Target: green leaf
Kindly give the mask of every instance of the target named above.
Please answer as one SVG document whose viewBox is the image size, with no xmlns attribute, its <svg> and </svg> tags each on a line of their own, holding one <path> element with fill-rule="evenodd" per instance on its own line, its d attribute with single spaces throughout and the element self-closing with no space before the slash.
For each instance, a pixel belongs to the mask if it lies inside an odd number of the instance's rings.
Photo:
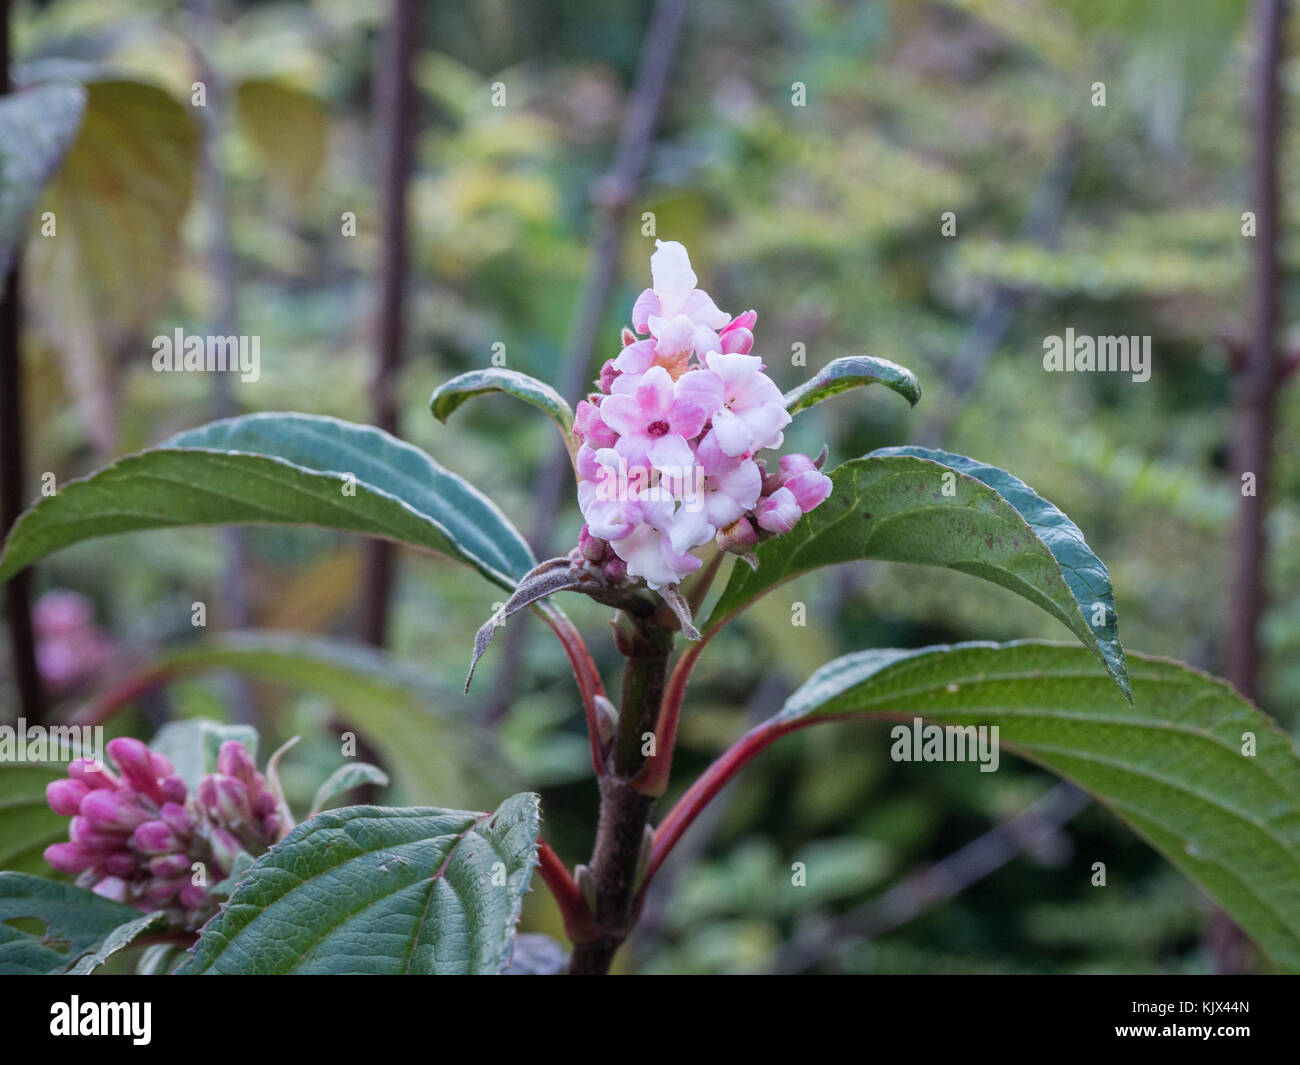
<svg viewBox="0 0 1300 1065">
<path fill-rule="evenodd" d="M 915 406 L 921 397 L 921 386 L 915 375 L 905 367 L 884 359 L 865 356 L 854 356 L 833 360 L 808 381 L 787 393 L 784 398 L 787 411 L 793 415 L 832 396 L 853 388 L 879 383 L 907 399 L 910 405 Z"/>
<path fill-rule="evenodd" d="M 0 975 L 39 975 L 89 971 L 145 930 L 162 926 L 162 913 L 145 914 L 76 886 L 17 872 L 0 872 Z M 8 922 L 26 919 L 37 921 L 45 926 L 41 933 L 23 931 Z M 85 955 L 86 963 L 78 965 Z"/>
<path fill-rule="evenodd" d="M 496 392 L 509 394 L 544 411 L 559 427 L 570 455 L 576 454 L 577 446 L 573 433 L 573 412 L 566 400 L 548 385 L 526 374 L 508 369 L 491 367 L 462 373 L 434 390 L 430 402 L 432 413 L 440 421 L 445 423 L 450 414 L 473 396 Z"/>
<path fill-rule="evenodd" d="M 49 874 L 50 868 L 43 858 L 44 849 L 51 844 L 68 841 L 69 818 L 53 813 L 45 799 L 46 785 L 67 776 L 65 770 L 48 766 L 5 761 L 0 763 L 0 869 Z"/>
<path fill-rule="evenodd" d="M 229 725 L 205 719 L 190 719 L 166 723 L 153 737 L 149 745 L 152 750 L 165 756 L 173 763 L 177 773 L 194 792 L 205 775 L 216 772 L 218 756 L 221 745 L 228 740 L 240 741 L 256 761 L 259 738 L 255 727 L 244 725 Z"/>
<path fill-rule="evenodd" d="M 115 448 L 116 413 L 111 400 L 122 353 L 141 351 L 153 321 L 175 283 L 182 244 L 182 227 L 196 187 L 200 139 L 194 111 L 157 86 L 129 80 L 105 80 L 86 83 L 86 107 L 77 137 L 37 209 L 54 213 L 57 238 L 30 241 L 25 264 L 31 292 L 31 319 L 60 356 L 68 390 L 75 395 L 84 426 L 95 446 L 107 453 Z"/>
<path fill-rule="evenodd" d="M 136 530 L 184 526 L 263 523 L 312 525 L 357 532 L 423 547 L 471 565 L 507 590 L 535 564 L 530 548 L 493 503 L 464 480 L 439 466 L 426 453 L 377 429 L 314 415 L 264 413 L 232 418 L 179 434 L 159 447 L 128 456 L 82 480 L 71 481 L 23 515 L 11 531 L 0 564 L 0 582 L 54 550 L 95 537 Z"/>
<path fill-rule="evenodd" d="M 323 813 L 299 826 L 251 867 L 225 907 L 203 929 L 185 973 L 216 974 L 499 974 L 509 962 L 522 902 L 535 866 L 539 821 L 537 796 L 524 792 L 505 801 L 494 814 L 426 808 L 351 807 Z"/>
<path fill-rule="evenodd" d="M 49 84 L 0 98 L 0 274 L 7 274 L 14 254 L 24 235 L 27 221 L 41 194 L 76 137 L 85 107 L 86 92 L 79 84 Z"/>
<path fill-rule="evenodd" d="M 1103 662 L 1126 697 L 1130 694 L 1107 569 L 1086 544 L 1080 531 L 1064 514 L 1007 473 L 956 455 L 912 447 L 883 449 L 841 465 L 830 474 L 834 488 L 825 502 L 801 519 L 792 531 L 757 547 L 758 570 L 738 564 L 703 630 L 715 630 L 756 598 L 782 582 L 822 566 L 864 559 L 937 565 L 975 575 L 1014 591 L 1058 618 Z"/>
<path fill-rule="evenodd" d="M 328 117 L 320 98 L 282 81 L 270 78 L 250 78 L 239 83 L 236 89 L 236 102 L 240 123 L 266 161 L 268 173 L 275 184 L 279 185 L 290 203 L 298 204 L 305 198 L 319 174 L 325 158 L 329 129 Z"/>
<path fill-rule="evenodd" d="M 368 763 L 357 762 L 341 766 L 332 773 L 316 792 L 308 816 L 315 816 L 332 800 L 343 793 L 366 784 L 373 784 L 383 788 L 389 784 L 389 778 L 381 769 Z"/>
<path fill-rule="evenodd" d="M 515 782 L 508 766 L 456 711 L 466 706 L 462 695 L 453 689 L 435 686 L 426 675 L 382 652 L 351 642 L 279 632 L 244 632 L 177 650 L 161 658 L 155 666 L 172 676 L 225 667 L 254 678 L 320 694 L 331 701 L 338 714 L 371 743 L 392 774 L 395 785 L 406 802 L 433 802 L 451 795 L 486 801 Z"/>
<path fill-rule="evenodd" d="M 67 970 L 67 975 L 88 975 L 108 961 L 111 956 L 128 947 L 140 936 L 146 933 L 163 930 L 167 923 L 165 915 L 161 910 L 153 913 L 141 915 L 134 920 L 117 926 L 101 943 L 81 958 Z"/>
<path fill-rule="evenodd" d="M 1001 645 L 978 643 L 904 651 L 868 651 L 841 657 L 818 670 L 787 702 L 771 724 L 877 715 L 895 720 L 904 715 L 942 724 L 998 726 L 1000 742 L 1087 790 L 1214 897 L 1280 965 L 1300 971 L 1300 757 L 1288 736 L 1223 682 L 1175 662 L 1136 654 L 1129 659 L 1134 703 L 1123 700 L 1084 649 L 1069 645 L 1029 641 Z M 1254 755 L 1242 753 L 1248 737 L 1254 737 Z"/>
</svg>

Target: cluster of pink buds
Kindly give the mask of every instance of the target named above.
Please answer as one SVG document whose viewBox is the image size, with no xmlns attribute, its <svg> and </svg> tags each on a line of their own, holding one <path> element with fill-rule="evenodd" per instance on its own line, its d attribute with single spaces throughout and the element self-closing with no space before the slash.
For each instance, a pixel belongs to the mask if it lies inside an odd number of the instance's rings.
<svg viewBox="0 0 1300 1065">
<path fill-rule="evenodd" d="M 216 909 L 211 888 L 230 875 L 241 852 L 254 856 L 266 851 L 286 831 L 276 799 L 246 748 L 237 741 L 225 741 L 219 751 L 218 772 L 206 775 L 193 796 L 168 759 L 134 738 L 110 740 L 107 750 L 121 775 L 87 757 L 69 764 L 68 777 L 47 785 L 47 802 L 56 813 L 72 817 L 68 843 L 53 844 L 43 852 L 50 865 L 63 872 L 79 874 L 77 883 L 100 895 L 147 911 L 166 910 L 177 927 L 196 928 Z"/>
<path fill-rule="evenodd" d="M 783 456 L 775 472 L 756 453 L 781 446 L 790 417 L 780 391 L 753 350 L 755 311 L 731 317 L 700 288 L 683 245 L 659 241 L 651 260 L 653 287 L 641 292 L 632 310 L 632 329 L 624 329 L 622 353 L 602 367 L 598 390 L 578 404 L 575 419 L 579 503 L 585 522 L 575 554 L 614 580 L 641 578 L 655 590 L 675 584 L 703 564 L 691 551 L 714 538 L 720 548 L 752 559 L 751 549 L 765 536 L 784 533 L 829 495 L 832 482 L 820 472 L 820 460 L 797 454 Z"/>
<path fill-rule="evenodd" d="M 69 694 L 83 687 L 107 670 L 117 652 L 116 645 L 110 636 L 95 625 L 93 607 L 89 599 L 79 593 L 56 589 L 43 595 L 33 607 L 33 625 L 36 641 L 36 659 L 42 681 L 47 691 L 56 697 Z"/>
</svg>

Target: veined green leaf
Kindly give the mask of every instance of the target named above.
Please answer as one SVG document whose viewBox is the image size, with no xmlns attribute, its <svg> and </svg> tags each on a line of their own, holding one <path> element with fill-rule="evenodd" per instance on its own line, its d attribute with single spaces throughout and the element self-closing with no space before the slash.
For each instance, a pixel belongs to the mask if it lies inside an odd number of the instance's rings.
<svg viewBox="0 0 1300 1065">
<path fill-rule="evenodd" d="M 54 550 L 94 537 L 137 530 L 195 525 L 274 523 L 313 525 L 362 533 L 423 547 L 471 565 L 507 590 L 535 564 L 530 548 L 495 505 L 463 479 L 439 466 L 426 453 L 377 429 L 319 416 L 270 413 L 231 418 L 177 435 L 159 447 L 128 456 L 86 478 L 69 483 L 24 514 L 11 531 L 0 561 L 0 582 Z"/>
<path fill-rule="evenodd" d="M 1085 650 L 1071 645 L 1028 641 L 1003 645 L 979 643 L 905 651 L 868 651 L 844 656 L 819 669 L 789 700 L 771 724 L 789 724 L 812 718 L 913 718 L 952 726 L 997 726 L 999 742 L 1089 791 L 1185 873 L 1204 887 L 1281 966 L 1300 971 L 1300 757 L 1288 736 L 1223 682 L 1172 661 L 1139 655 L 1129 657 L 1134 703 L 1124 700 Z"/>
<path fill-rule="evenodd" d="M 527 374 L 503 368 L 490 367 L 466 372 L 448 381 L 433 392 L 430 402 L 431 411 L 437 419 L 445 423 L 450 414 L 472 397 L 493 392 L 506 393 L 543 410 L 559 427 L 570 455 L 576 454 L 577 447 L 573 434 L 573 413 L 567 401 L 551 387 Z"/>
<path fill-rule="evenodd" d="M 539 821 L 537 796 L 525 793 L 509 798 L 492 814 L 425 808 L 351 807 L 323 813 L 300 825 L 252 865 L 223 910 L 206 925 L 183 973 L 214 974 L 499 974 L 509 962 L 521 906 L 535 867 Z"/>
<path fill-rule="evenodd" d="M 788 413 L 795 414 L 843 391 L 876 383 L 881 384 L 907 399 L 910 405 L 915 406 L 921 397 L 921 385 L 912 371 L 888 360 L 866 356 L 854 356 L 833 360 L 808 381 L 785 394 L 785 405 Z"/>
<path fill-rule="evenodd" d="M 0 974 L 40 975 L 90 971 L 143 932 L 161 926 L 162 914 L 145 914 L 76 886 L 17 872 L 0 872 Z M 29 918 L 45 924 L 41 933 L 23 931 L 7 922 Z"/>
<path fill-rule="evenodd" d="M 786 580 L 822 566 L 865 559 L 937 565 L 968 573 L 1010 589 L 1057 617 L 1102 661 L 1121 690 L 1130 695 L 1124 657 L 1119 641 L 1109 574 L 1068 517 L 1008 474 L 957 455 L 917 448 L 888 448 L 846 463 L 831 472 L 832 494 L 790 531 L 757 547 L 758 569 L 737 565 L 702 631 L 717 629 L 757 597 Z"/>
</svg>

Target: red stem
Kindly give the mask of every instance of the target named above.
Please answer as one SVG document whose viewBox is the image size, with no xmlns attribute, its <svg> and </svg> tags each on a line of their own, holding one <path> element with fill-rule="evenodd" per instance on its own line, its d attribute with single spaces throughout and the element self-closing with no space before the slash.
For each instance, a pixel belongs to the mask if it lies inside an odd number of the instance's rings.
<svg viewBox="0 0 1300 1065">
<path fill-rule="evenodd" d="M 641 891 L 645 891 L 657 870 L 698 815 L 740 770 L 774 741 L 794 731 L 810 725 L 840 719 L 837 714 L 802 718 L 783 722 L 769 719 L 747 733 L 708 767 L 683 795 L 655 830 L 650 861 Z"/>
<path fill-rule="evenodd" d="M 601 677 L 588 648 L 580 633 L 569 619 L 559 611 L 543 605 L 538 610 L 560 641 L 569 659 L 582 698 L 591 747 L 593 766 L 598 777 L 605 774 L 605 760 L 600 739 L 595 698 L 605 694 Z"/>
<path fill-rule="evenodd" d="M 538 872 L 555 900 L 562 914 L 566 933 L 573 942 L 591 941 L 599 937 L 600 932 L 593 922 L 586 900 L 564 864 L 546 842 L 538 840 Z"/>
</svg>

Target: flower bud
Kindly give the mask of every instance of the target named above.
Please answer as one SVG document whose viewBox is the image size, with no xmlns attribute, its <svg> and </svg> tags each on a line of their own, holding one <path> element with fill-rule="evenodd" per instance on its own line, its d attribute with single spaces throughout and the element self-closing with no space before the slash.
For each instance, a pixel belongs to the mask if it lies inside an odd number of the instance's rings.
<svg viewBox="0 0 1300 1065">
<path fill-rule="evenodd" d="M 142 853 L 153 855 L 166 854 L 180 849 L 181 842 L 164 820 L 150 820 L 137 827 L 131 837 L 133 846 Z"/>
<path fill-rule="evenodd" d="M 228 831 L 218 828 L 212 832 L 210 839 L 214 864 L 221 870 L 223 876 L 229 875 L 239 854 L 245 853 L 245 849 L 238 839 Z"/>
<path fill-rule="evenodd" d="M 232 827 L 247 823 L 251 818 L 251 808 L 247 789 L 242 782 L 232 777 L 219 774 L 208 774 L 200 784 L 200 801 L 212 818 Z"/>
<path fill-rule="evenodd" d="M 172 853 L 154 857 L 149 860 L 148 867 L 150 874 L 155 877 L 165 878 L 174 877 L 188 873 L 191 864 L 189 856 L 185 854 Z"/>
<path fill-rule="evenodd" d="M 104 878 L 97 883 L 92 890 L 94 894 L 122 903 L 126 901 L 128 883 L 121 878 L 109 876 Z"/>
<path fill-rule="evenodd" d="M 66 873 L 79 873 L 89 868 L 98 860 L 98 855 L 84 844 L 73 842 L 49 845 L 44 852 L 44 857 L 47 863 L 57 870 Z"/>
<path fill-rule="evenodd" d="M 124 780 L 135 790 L 157 801 L 161 801 L 162 796 L 154 770 L 150 752 L 145 744 L 136 739 L 128 737 L 120 737 L 109 742 L 107 750 L 121 773 Z"/>
<path fill-rule="evenodd" d="M 783 534 L 789 532 L 801 516 L 802 512 L 792 492 L 787 487 L 781 487 L 771 495 L 760 500 L 755 510 L 759 527 L 772 533 Z"/>
<path fill-rule="evenodd" d="M 188 790 L 186 783 L 181 777 L 173 775 L 161 780 L 160 787 L 164 804 L 183 804 L 187 798 Z"/>
<path fill-rule="evenodd" d="M 119 781 L 105 765 L 93 759 L 87 758 L 82 758 L 73 761 L 68 767 L 69 777 L 80 782 L 90 789 L 115 789 L 119 787 Z"/>
<path fill-rule="evenodd" d="M 81 815 L 91 822 L 98 829 L 109 831 L 130 831 L 143 822 L 151 819 L 152 814 L 135 801 L 136 797 L 127 792 L 113 792 L 98 790 L 87 795 L 81 805 Z"/>
<path fill-rule="evenodd" d="M 194 910 L 203 906 L 208 900 L 208 893 L 206 888 L 188 882 L 179 892 L 178 899 L 180 905 L 189 910 Z"/>
<path fill-rule="evenodd" d="M 604 565 L 603 570 L 605 578 L 612 582 L 618 582 L 624 580 L 627 575 L 627 566 L 626 562 L 611 553 Z"/>
<path fill-rule="evenodd" d="M 177 803 L 167 802 L 161 807 L 159 818 L 179 837 L 185 837 L 193 833 L 195 827 L 193 819 L 185 808 Z"/>
<path fill-rule="evenodd" d="M 222 743 L 218 755 L 218 773 L 237 779 L 247 785 L 251 784 L 257 774 L 256 765 L 246 748 L 239 741 L 229 740 Z"/>
<path fill-rule="evenodd" d="M 168 757 L 156 752 L 150 751 L 150 757 L 154 774 L 156 778 L 160 779 L 174 776 L 176 772 L 174 765 Z"/>
<path fill-rule="evenodd" d="M 144 897 L 151 905 L 158 905 L 176 896 L 189 882 L 187 875 L 168 878 L 154 878 L 147 882 L 144 891 Z"/>
<path fill-rule="evenodd" d="M 731 524 L 719 530 L 716 537 L 716 543 L 721 550 L 740 555 L 747 553 L 758 543 L 758 536 L 751 523 L 747 517 L 743 516 Z"/>
<path fill-rule="evenodd" d="M 597 565 L 605 559 L 608 547 L 607 541 L 594 536 L 590 532 L 588 525 L 584 524 L 580 530 L 578 542 L 579 551 L 585 560 Z"/>
<path fill-rule="evenodd" d="M 607 395 L 610 393 L 615 379 L 619 376 L 621 372 L 614 364 L 614 360 L 607 360 L 601 367 L 599 378 L 599 387 L 601 392 Z"/>
<path fill-rule="evenodd" d="M 815 469 L 811 469 L 789 477 L 784 486 L 794 497 L 801 511 L 807 513 L 814 509 L 830 495 L 833 486 L 830 478 Z"/>
<path fill-rule="evenodd" d="M 90 793 L 90 789 L 82 781 L 71 779 L 61 779 L 47 784 L 46 793 L 47 802 L 54 813 L 64 816 L 73 816 L 79 813 L 81 801 Z"/>
<path fill-rule="evenodd" d="M 269 842 L 275 842 L 279 840 L 282 828 L 282 820 L 278 813 L 273 812 L 267 814 L 262 818 L 261 827 L 263 838 Z"/>
<path fill-rule="evenodd" d="M 106 852 L 118 849 L 125 844 L 128 834 L 124 831 L 102 828 L 84 816 L 76 816 L 70 821 L 69 834 L 71 841 L 84 844 L 88 847 Z"/>
<path fill-rule="evenodd" d="M 724 332 L 721 337 L 722 353 L 733 353 L 750 354 L 754 344 L 754 335 L 749 329 L 741 327 Z"/>
<path fill-rule="evenodd" d="M 129 879 L 135 874 L 138 868 L 138 859 L 136 855 L 128 850 L 122 850 L 109 855 L 103 862 L 104 871 L 108 875 Z"/>
</svg>

